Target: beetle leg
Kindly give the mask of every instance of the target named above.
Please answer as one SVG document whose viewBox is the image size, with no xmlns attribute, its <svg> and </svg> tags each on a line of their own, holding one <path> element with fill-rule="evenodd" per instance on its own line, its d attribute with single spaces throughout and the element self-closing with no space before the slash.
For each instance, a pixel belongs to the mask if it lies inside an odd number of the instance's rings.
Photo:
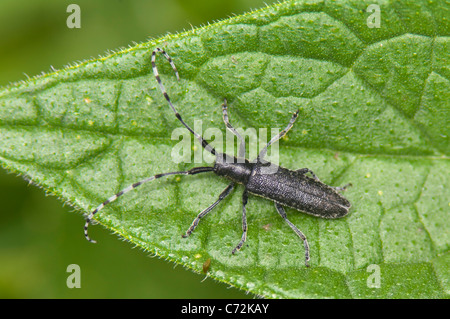
<svg viewBox="0 0 450 319">
<path fill-rule="evenodd" d="M 337 191 L 346 191 L 348 187 L 351 187 L 352 185 L 353 184 L 349 183 L 345 185 L 340 187 L 332 187 Z"/>
<path fill-rule="evenodd" d="M 232 254 L 233 254 L 237 253 L 235 252 L 241 249 L 243 245 L 246 240 L 247 236 L 247 227 L 246 210 L 246 206 L 248 199 L 248 195 L 247 190 L 244 190 L 242 197 L 243 207 L 242 223 L 242 227 L 243 233 L 240 241 L 237 246 L 233 249 Z"/>
<path fill-rule="evenodd" d="M 234 182 L 229 184 L 219 196 L 219 199 L 210 206 L 204 210 L 200 213 L 198 215 L 194 220 L 188 230 L 181 236 L 184 238 L 188 237 L 195 229 L 200 221 L 201 217 L 202 218 L 206 215 L 224 199 L 224 198 L 230 194 L 233 189 L 235 185 L 235 183 Z"/>
<path fill-rule="evenodd" d="M 244 158 L 246 153 L 245 142 L 244 138 L 243 138 L 231 124 L 229 120 L 227 109 L 227 101 L 225 97 L 223 105 L 222 106 L 223 119 L 226 126 L 228 130 L 230 130 L 233 134 L 237 136 L 237 137 L 240 141 L 238 157 L 240 158 Z"/>
<path fill-rule="evenodd" d="M 287 133 L 293 126 L 298 116 L 299 112 L 299 110 L 297 110 L 293 115 L 289 123 L 286 127 L 286 128 L 282 130 L 279 134 L 272 138 L 261 151 L 257 157 L 257 161 L 259 161 L 263 159 L 267 152 L 268 147 L 285 136 Z"/>
<path fill-rule="evenodd" d="M 309 266 L 308 261 L 310 260 L 309 249 L 309 245 L 305 235 L 293 224 L 287 219 L 287 216 L 283 206 L 275 202 L 275 206 L 278 212 L 281 216 L 288 224 L 295 233 L 303 240 L 305 252 L 305 264 L 308 268 Z"/>
<path fill-rule="evenodd" d="M 320 181 L 318 177 L 317 176 L 314 172 L 307 168 L 303 168 L 296 171 L 302 174 L 310 173 L 313 178 L 318 181 Z"/>
</svg>

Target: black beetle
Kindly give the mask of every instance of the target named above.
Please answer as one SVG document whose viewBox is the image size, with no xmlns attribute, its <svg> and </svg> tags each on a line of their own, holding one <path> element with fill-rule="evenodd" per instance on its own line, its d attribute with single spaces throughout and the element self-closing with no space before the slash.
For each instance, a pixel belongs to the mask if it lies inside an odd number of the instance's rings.
<svg viewBox="0 0 450 319">
<path fill-rule="evenodd" d="M 305 251 L 305 263 L 307 267 L 310 259 L 308 242 L 303 233 L 293 224 L 287 218 L 284 208 L 286 206 L 317 217 L 329 219 L 341 218 L 347 215 L 351 206 L 350 202 L 338 192 L 346 189 L 350 184 L 343 187 L 332 187 L 322 183 L 314 173 L 306 167 L 295 171 L 280 167 L 264 160 L 268 147 L 283 137 L 292 127 L 300 111 L 295 112 L 286 128 L 268 142 L 254 161 L 245 160 L 245 141 L 229 122 L 226 98 L 222 106 L 223 119 L 228 129 L 240 139 L 239 154 L 237 158 L 226 154 L 217 152 L 212 146 L 184 122 L 172 103 L 161 81 L 156 65 L 156 52 L 162 53 L 172 67 L 179 81 L 179 74 L 170 56 L 163 49 L 157 48 L 152 53 L 151 63 L 154 75 L 166 100 L 178 119 L 199 141 L 204 149 L 217 157 L 213 167 L 195 167 L 190 170 L 158 174 L 133 184 L 114 195 L 101 204 L 87 217 L 84 229 L 85 236 L 89 241 L 94 242 L 88 235 L 88 226 L 94 215 L 105 206 L 124 194 L 147 182 L 169 175 L 193 175 L 208 172 L 213 172 L 232 181 L 223 191 L 216 202 L 198 214 L 183 237 L 188 237 L 198 225 L 199 221 L 223 200 L 234 188 L 237 182 L 245 187 L 242 198 L 243 206 L 242 224 L 243 234 L 237 246 L 232 250 L 233 254 L 243 246 L 247 236 L 246 206 L 249 193 L 274 201 L 277 211 L 299 237 L 303 240 Z"/>
</svg>

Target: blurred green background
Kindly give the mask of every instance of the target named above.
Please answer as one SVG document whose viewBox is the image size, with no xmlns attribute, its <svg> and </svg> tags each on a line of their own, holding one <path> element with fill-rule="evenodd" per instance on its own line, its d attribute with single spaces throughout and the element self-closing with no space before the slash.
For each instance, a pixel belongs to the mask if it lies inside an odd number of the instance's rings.
<svg viewBox="0 0 450 319">
<path fill-rule="evenodd" d="M 83 231 L 84 220 L 82 215 L 52 196 L 46 196 L 43 190 L 27 183 L 23 178 L 7 173 L 0 167 L 0 298 L 252 298 L 243 292 L 208 278 L 203 281 L 204 277 L 158 258 L 150 258 L 148 254 L 113 235 L 101 227 L 95 227 L 95 238 L 100 242 L 96 246 L 84 240 Z M 103 55 L 108 50 L 116 49 L 162 36 L 168 32 L 175 33 L 257 8 L 276 1 L 264 0 L 98 0 L 48 0 L 44 1 L 22 0 L 1 0 L 0 5 L 0 87 L 51 70 L 51 66 L 59 70 L 69 63 Z M 70 29 L 66 26 L 67 6 L 73 2 L 81 7 L 81 29 Z M 81 269 L 81 289 L 69 289 L 66 285 L 67 274 L 66 269 L 69 264 L 78 264 Z"/>
</svg>

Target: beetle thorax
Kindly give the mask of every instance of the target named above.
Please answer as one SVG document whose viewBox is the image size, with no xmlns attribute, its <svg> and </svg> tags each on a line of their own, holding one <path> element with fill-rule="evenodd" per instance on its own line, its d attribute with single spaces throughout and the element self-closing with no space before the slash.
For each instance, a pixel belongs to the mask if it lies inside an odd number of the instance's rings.
<svg viewBox="0 0 450 319">
<path fill-rule="evenodd" d="M 245 159 L 238 158 L 224 154 L 219 154 L 216 159 L 214 166 L 214 171 L 217 175 L 226 177 L 231 180 L 238 183 L 246 185 L 249 179 L 255 165 L 251 163 Z"/>
</svg>

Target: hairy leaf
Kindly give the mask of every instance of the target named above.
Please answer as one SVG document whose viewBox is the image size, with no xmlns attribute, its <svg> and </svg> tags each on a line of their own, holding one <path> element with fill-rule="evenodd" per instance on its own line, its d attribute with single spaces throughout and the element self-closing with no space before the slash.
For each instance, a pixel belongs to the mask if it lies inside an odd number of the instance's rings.
<svg viewBox="0 0 450 319">
<path fill-rule="evenodd" d="M 305 268 L 302 243 L 277 213 L 272 202 L 251 196 L 247 208 L 249 231 L 246 245 L 235 256 L 230 253 L 241 237 L 241 186 L 204 219 L 189 239 L 180 238 L 197 214 L 216 200 L 228 182 L 212 174 L 168 178 L 144 185 L 104 208 L 96 217 L 101 224 L 148 251 L 201 273 L 204 260 L 211 260 L 209 276 L 266 298 L 447 298 L 450 291 L 449 256 L 449 132 L 449 6 L 439 1 L 396 1 L 380 3 L 380 28 L 368 27 L 367 4 L 361 1 L 344 0 L 335 2 L 313 1 L 289 1 L 193 30 L 144 43 L 99 59 L 88 61 L 2 89 L 0 93 L 0 160 L 3 167 L 19 173 L 86 213 L 115 193 L 134 182 L 159 173 L 182 170 L 201 165 L 195 159 L 212 160 L 202 156 L 199 144 L 193 141 L 192 163 L 175 163 L 173 151 L 179 140 L 171 135 L 180 125 L 167 105 L 151 72 L 150 57 L 153 48 L 162 47 L 171 55 L 182 78 L 177 82 L 168 62 L 158 56 L 157 63 L 167 90 L 186 122 L 207 134 L 209 128 L 220 128 L 223 136 L 211 136 L 217 149 L 224 150 L 225 129 L 221 116 L 221 103 L 228 98 L 230 119 L 234 126 L 246 129 L 284 128 L 295 110 L 300 109 L 299 120 L 279 146 L 280 165 L 293 169 L 307 167 L 315 172 L 323 182 L 336 186 L 353 183 L 345 195 L 353 204 L 349 217 L 337 220 L 323 220 L 288 209 L 288 218 L 308 236 L 311 249 L 311 268 Z M 95 226 L 89 230 L 95 239 Z"/>
</svg>

